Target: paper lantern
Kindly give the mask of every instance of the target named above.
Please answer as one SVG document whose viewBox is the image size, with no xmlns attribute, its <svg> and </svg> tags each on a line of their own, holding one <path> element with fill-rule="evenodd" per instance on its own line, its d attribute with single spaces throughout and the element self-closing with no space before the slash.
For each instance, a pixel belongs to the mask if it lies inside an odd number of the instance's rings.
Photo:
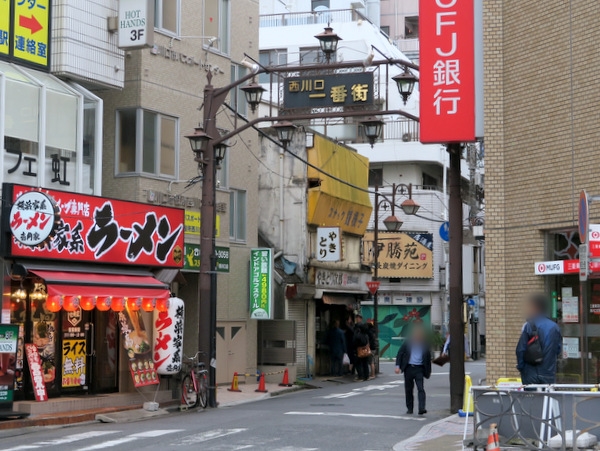
<svg viewBox="0 0 600 451">
<path fill-rule="evenodd" d="M 80 298 L 77 296 L 65 296 L 63 302 L 63 307 L 65 311 L 69 312 L 73 312 L 77 310 L 79 308 L 80 304 Z"/>
<path fill-rule="evenodd" d="M 146 297 L 142 299 L 142 309 L 147 312 L 149 312 L 153 311 L 156 305 L 156 299 L 151 297 Z"/>
<path fill-rule="evenodd" d="M 156 309 L 160 312 L 165 312 L 169 310 L 170 302 L 171 301 L 167 298 L 158 298 L 156 304 Z"/>
<path fill-rule="evenodd" d="M 124 298 L 120 297 L 112 297 L 111 304 L 111 309 L 116 312 L 121 312 L 124 310 L 125 306 L 125 302 Z"/>
<path fill-rule="evenodd" d="M 88 311 L 93 310 L 96 305 L 96 298 L 93 296 L 82 296 L 81 299 L 80 305 L 82 309 Z"/>
<path fill-rule="evenodd" d="M 126 302 L 127 308 L 130 311 L 135 312 L 140 310 L 142 304 L 141 299 L 142 298 L 136 297 L 129 297 Z"/>
<path fill-rule="evenodd" d="M 184 317 L 185 309 L 183 300 L 179 298 L 170 298 L 168 307 L 166 311 L 155 310 L 153 316 L 153 359 L 157 373 L 161 375 L 170 375 L 177 374 L 181 369 L 181 357 L 183 349 Z"/>
<path fill-rule="evenodd" d="M 61 310 L 63 304 L 62 297 L 57 295 L 52 295 L 54 296 L 49 296 L 46 300 L 46 309 L 51 312 L 55 313 Z"/>
<path fill-rule="evenodd" d="M 97 298 L 96 307 L 98 311 L 108 311 L 111 307 L 112 302 L 112 298 L 110 297 L 106 297 L 102 296 L 104 297 L 99 297 Z"/>
</svg>

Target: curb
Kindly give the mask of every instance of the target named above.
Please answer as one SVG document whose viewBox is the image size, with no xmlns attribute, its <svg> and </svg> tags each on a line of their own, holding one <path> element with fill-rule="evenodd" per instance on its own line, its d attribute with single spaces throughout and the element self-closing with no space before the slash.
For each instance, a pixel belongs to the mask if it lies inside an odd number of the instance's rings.
<svg viewBox="0 0 600 451">
<path fill-rule="evenodd" d="M 219 408 L 232 407 L 236 406 L 265 400 L 270 398 L 292 393 L 304 390 L 304 387 L 300 386 L 295 386 L 287 389 L 276 391 L 278 392 L 269 392 L 257 397 L 237 401 L 233 401 L 224 403 L 219 403 L 218 406 Z"/>
<path fill-rule="evenodd" d="M 421 437 L 428 436 L 430 431 L 439 425 L 445 423 L 450 419 L 455 417 L 457 415 L 455 414 L 428 424 L 422 427 L 417 434 L 412 437 L 402 441 L 393 446 L 393 451 L 405 451 L 407 445 L 409 445 L 421 438 Z"/>
</svg>

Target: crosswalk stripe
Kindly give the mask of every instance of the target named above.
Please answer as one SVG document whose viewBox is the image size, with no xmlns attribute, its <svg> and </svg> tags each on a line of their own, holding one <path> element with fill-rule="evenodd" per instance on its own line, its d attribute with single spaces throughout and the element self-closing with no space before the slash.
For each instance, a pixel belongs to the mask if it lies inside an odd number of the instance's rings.
<svg viewBox="0 0 600 451">
<path fill-rule="evenodd" d="M 119 439 L 111 440 L 87 447 L 79 449 L 79 451 L 92 451 L 107 448 L 118 446 L 127 443 L 135 441 L 141 438 L 152 438 L 183 431 L 180 429 L 175 429 L 171 430 L 154 430 L 137 433 L 126 436 Z"/>
<path fill-rule="evenodd" d="M 110 430 L 108 431 L 91 431 L 83 433 L 70 435 L 56 439 L 37 442 L 29 445 L 23 445 L 3 450 L 4 451 L 16 451 L 36 449 L 43 447 L 50 446 L 62 445 L 97 437 L 112 434 L 119 432 Z"/>
<path fill-rule="evenodd" d="M 397 419 L 419 421 L 424 421 L 426 418 L 419 417 L 399 416 L 391 415 L 369 414 L 342 413 L 340 412 L 301 412 L 293 411 L 291 412 L 286 412 L 285 415 L 310 416 L 343 416 L 359 418 L 368 418 L 391 419 Z"/>
<path fill-rule="evenodd" d="M 247 428 L 239 428 L 237 429 L 218 429 L 188 436 L 187 436 L 180 440 L 177 444 L 180 445 L 193 445 L 231 435 L 236 434 L 243 432 L 247 430 Z"/>
</svg>

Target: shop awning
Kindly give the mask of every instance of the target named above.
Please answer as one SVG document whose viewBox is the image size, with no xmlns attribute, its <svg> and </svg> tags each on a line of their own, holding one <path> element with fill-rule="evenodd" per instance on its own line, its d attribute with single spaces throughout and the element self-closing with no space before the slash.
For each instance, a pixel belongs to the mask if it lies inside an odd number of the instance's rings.
<svg viewBox="0 0 600 451">
<path fill-rule="evenodd" d="M 323 294 L 322 300 L 325 304 L 332 305 L 345 305 L 351 307 L 356 306 L 354 305 L 358 303 L 355 297 L 350 295 L 332 294 Z"/>
<path fill-rule="evenodd" d="M 170 298 L 169 286 L 151 276 L 147 275 L 127 275 L 107 274 L 37 270 L 33 270 L 32 273 L 45 281 L 48 295 L 69 296 L 80 296 L 84 295 L 93 296 L 147 297 L 164 298 Z"/>
</svg>

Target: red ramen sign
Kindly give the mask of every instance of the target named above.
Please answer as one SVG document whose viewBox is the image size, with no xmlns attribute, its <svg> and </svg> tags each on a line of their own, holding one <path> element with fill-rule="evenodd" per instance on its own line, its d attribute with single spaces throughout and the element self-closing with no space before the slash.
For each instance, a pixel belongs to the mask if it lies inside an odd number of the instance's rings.
<svg viewBox="0 0 600 451">
<path fill-rule="evenodd" d="M 51 190 L 41 190 L 19 185 L 4 184 L 2 194 L 11 199 L 8 227 L 8 232 L 11 236 L 8 254 L 12 256 L 79 261 L 152 266 L 183 267 L 184 228 L 184 210 L 164 207 Z"/>
</svg>

